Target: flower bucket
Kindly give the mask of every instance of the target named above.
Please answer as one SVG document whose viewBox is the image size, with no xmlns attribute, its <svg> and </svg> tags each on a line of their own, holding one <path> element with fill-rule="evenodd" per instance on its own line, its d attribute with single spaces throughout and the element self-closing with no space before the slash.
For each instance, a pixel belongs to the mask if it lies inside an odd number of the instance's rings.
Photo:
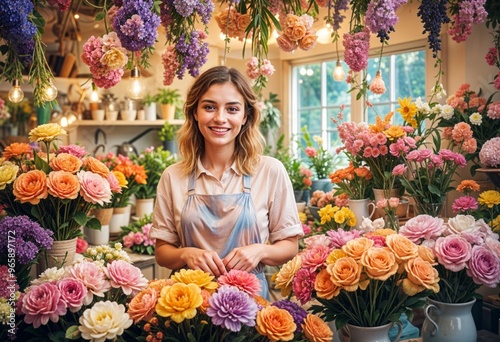
<svg viewBox="0 0 500 342">
<path fill-rule="evenodd" d="M 74 239 L 68 240 L 54 241 L 51 249 L 46 251 L 42 253 L 38 267 L 38 272 L 39 274 L 43 272 L 48 268 L 57 267 L 59 268 L 70 264 L 74 261 L 76 253 L 77 238 L 72 238 Z"/>
<path fill-rule="evenodd" d="M 114 208 L 103 208 L 101 209 L 93 209 L 92 214 L 100 221 L 101 225 L 101 229 L 97 230 L 86 227 L 84 227 L 84 232 L 87 242 L 92 245 L 101 245 L 109 243 L 110 231 L 109 224 L 111 220 L 114 210 Z"/>
<path fill-rule="evenodd" d="M 146 120 L 149 121 L 155 121 L 157 118 L 156 107 L 156 103 L 152 103 L 149 105 L 144 105 L 145 117 Z"/>
<path fill-rule="evenodd" d="M 130 222 L 131 206 L 129 205 L 125 207 L 120 207 L 114 208 L 113 214 L 111 220 L 109 224 L 109 231 L 111 236 L 116 236 L 120 234 L 121 232 L 121 227 L 124 226 L 128 226 Z"/>
<path fill-rule="evenodd" d="M 147 198 L 145 199 L 136 199 L 136 203 L 135 205 L 136 209 L 135 211 L 135 215 L 137 218 L 141 218 L 147 215 L 149 215 L 153 213 L 154 207 L 154 199 L 152 198 Z"/>
</svg>

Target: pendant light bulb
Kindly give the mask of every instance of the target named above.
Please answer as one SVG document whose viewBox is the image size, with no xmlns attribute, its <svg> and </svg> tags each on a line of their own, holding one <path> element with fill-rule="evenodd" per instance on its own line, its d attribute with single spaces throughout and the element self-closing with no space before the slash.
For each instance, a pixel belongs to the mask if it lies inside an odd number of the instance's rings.
<svg viewBox="0 0 500 342">
<path fill-rule="evenodd" d="M 345 72 L 341 63 L 340 60 L 337 60 L 336 66 L 333 72 L 333 77 L 335 81 L 340 82 L 344 80 L 345 76 Z"/>
<path fill-rule="evenodd" d="M 18 103 L 22 101 L 24 97 L 24 93 L 20 86 L 19 81 L 18 79 L 14 79 L 12 86 L 8 93 L 8 98 L 10 101 L 14 103 Z"/>
<path fill-rule="evenodd" d="M 47 102 L 49 102 L 55 100 L 58 94 L 58 90 L 57 89 L 53 84 L 51 80 L 50 83 L 45 87 L 44 88 L 42 92 L 42 99 Z"/>
<path fill-rule="evenodd" d="M 135 66 L 131 71 L 131 78 L 128 89 L 128 94 L 130 98 L 135 100 L 144 98 L 144 87 L 140 76 L 140 72 L 137 66 Z"/>
<path fill-rule="evenodd" d="M 97 90 L 92 90 L 91 94 L 90 95 L 90 102 L 98 102 L 99 100 L 99 94 Z"/>
<path fill-rule="evenodd" d="M 321 44 L 328 44 L 333 42 L 333 36 L 332 38 L 333 33 L 333 29 L 331 24 L 326 22 L 325 27 L 324 27 L 317 31 L 317 42 Z"/>
</svg>

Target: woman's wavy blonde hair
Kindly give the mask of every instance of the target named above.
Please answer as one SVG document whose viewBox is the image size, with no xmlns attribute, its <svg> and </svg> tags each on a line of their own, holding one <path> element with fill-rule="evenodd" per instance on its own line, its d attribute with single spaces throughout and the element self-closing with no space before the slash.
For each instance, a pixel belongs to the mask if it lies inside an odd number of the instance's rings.
<svg viewBox="0 0 500 342">
<path fill-rule="evenodd" d="M 177 134 L 179 145 L 179 152 L 182 157 L 180 163 L 182 172 L 187 175 L 191 173 L 195 168 L 198 159 L 205 149 L 204 138 L 199 129 L 194 116 L 198 106 L 199 101 L 212 85 L 223 84 L 231 82 L 243 97 L 245 102 L 245 113 L 247 117 L 247 121 L 242 127 L 240 132 L 236 138 L 234 155 L 235 165 L 238 170 L 244 174 L 251 175 L 263 152 L 265 141 L 259 129 L 259 124 L 261 120 L 261 112 L 257 105 L 258 99 L 250 86 L 238 70 L 224 66 L 217 66 L 211 68 L 200 75 L 194 82 L 187 94 L 187 98 L 183 110 L 186 118 L 185 122 L 178 131 Z"/>
</svg>

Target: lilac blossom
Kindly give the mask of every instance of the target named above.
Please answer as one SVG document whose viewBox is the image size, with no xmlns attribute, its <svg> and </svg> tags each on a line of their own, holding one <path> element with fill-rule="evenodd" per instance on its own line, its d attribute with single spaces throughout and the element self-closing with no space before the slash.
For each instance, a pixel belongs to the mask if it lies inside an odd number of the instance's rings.
<svg viewBox="0 0 500 342">
<path fill-rule="evenodd" d="M 366 25 L 372 33 L 376 33 L 382 42 L 389 39 L 388 32 L 394 31 L 394 27 L 398 22 L 398 17 L 395 13 L 399 6 L 407 2 L 403 0 L 396 1 L 390 0 L 371 0 L 368 6 L 366 14 Z"/>
<path fill-rule="evenodd" d="M 451 36 L 453 40 L 457 42 L 461 42 L 465 41 L 472 31 L 472 24 L 482 23 L 486 18 L 488 14 L 484 8 L 485 0 L 463 0 L 458 3 L 459 10 L 455 15 L 453 23 L 451 28 L 448 32 Z"/>
<path fill-rule="evenodd" d="M 302 332 L 302 325 L 307 315 L 307 311 L 299 305 L 297 303 L 293 302 L 288 299 L 283 299 L 272 303 L 272 305 L 284 310 L 288 311 L 292 316 L 295 324 L 296 324 L 297 328 L 296 332 Z"/>
</svg>

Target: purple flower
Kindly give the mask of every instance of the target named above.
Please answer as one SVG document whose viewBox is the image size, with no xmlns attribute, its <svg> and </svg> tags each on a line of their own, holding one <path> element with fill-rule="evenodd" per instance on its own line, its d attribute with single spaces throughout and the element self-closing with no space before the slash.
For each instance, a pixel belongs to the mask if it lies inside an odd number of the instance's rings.
<svg viewBox="0 0 500 342">
<path fill-rule="evenodd" d="M 289 312 L 292 316 L 297 327 L 296 333 L 302 332 L 302 325 L 307 315 L 307 311 L 298 304 L 287 299 L 282 299 L 282 300 L 274 302 L 272 305 L 285 310 Z"/>
<path fill-rule="evenodd" d="M 257 305 L 253 299 L 246 293 L 237 289 L 236 287 L 223 285 L 218 290 L 218 291 L 209 298 L 209 307 L 207 310 L 207 315 L 211 317 L 214 324 L 235 332 L 240 331 L 242 325 L 251 326 L 249 327 L 255 326 L 255 320 L 258 309 Z"/>
<path fill-rule="evenodd" d="M 47 229 L 42 228 L 39 223 L 32 221 L 28 217 L 24 216 L 5 217 L 0 222 L 0 249 L 3 253 L 0 253 L 0 261 L 6 264 L 7 255 L 6 251 L 13 246 L 15 246 L 15 263 L 21 265 L 26 265 L 34 261 L 42 249 L 48 249 L 52 246 L 53 240 L 52 236 L 53 232 Z"/>
<path fill-rule="evenodd" d="M 492 251 L 485 247 L 476 245 L 472 249 L 472 253 L 471 258 L 468 264 L 467 273 L 473 280 L 476 284 L 483 285 L 493 288 L 495 288 L 500 280 L 500 261 L 496 255 Z"/>
</svg>

